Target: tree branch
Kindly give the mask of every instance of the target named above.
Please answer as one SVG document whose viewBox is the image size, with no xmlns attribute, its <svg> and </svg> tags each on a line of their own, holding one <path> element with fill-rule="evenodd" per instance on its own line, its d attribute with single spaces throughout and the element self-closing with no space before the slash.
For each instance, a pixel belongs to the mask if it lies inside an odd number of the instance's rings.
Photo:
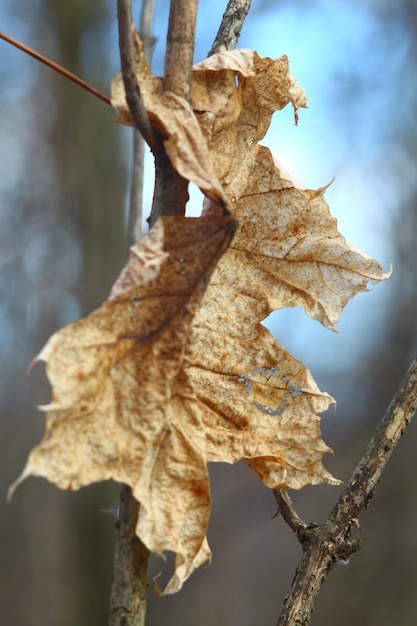
<svg viewBox="0 0 417 626">
<path fill-rule="evenodd" d="M 360 547 L 360 538 L 353 533 L 359 526 L 357 516 L 362 509 L 368 508 L 376 486 L 401 436 L 417 410 L 417 359 L 414 360 L 361 459 L 350 480 L 324 524 L 315 528 L 310 528 L 310 536 L 304 540 L 302 557 L 299 564 L 276 626 L 305 626 L 309 624 L 311 613 L 322 583 L 337 561 L 346 560 Z M 295 518 L 291 512 L 289 518 L 292 529 Z"/>
<path fill-rule="evenodd" d="M 162 143 L 152 130 L 142 99 L 136 73 L 136 65 L 133 49 L 134 33 L 132 21 L 130 0 L 118 0 L 118 13 L 119 39 L 122 73 L 128 106 L 137 127 L 154 152 L 155 160 L 155 189 L 151 215 L 149 221 L 151 227 L 160 215 L 184 214 L 188 195 L 188 181 L 179 176 L 172 166 L 166 154 Z M 119 518 L 117 526 L 114 570 L 110 618 L 110 626 L 144 626 L 146 610 L 147 564 L 149 551 L 136 535 L 136 529 L 140 505 L 135 499 L 130 488 L 123 484 L 120 495 Z M 164 87 L 189 100 L 190 95 L 196 16 L 198 0 L 172 0 L 168 33 Z M 136 209 L 136 217 L 131 216 L 130 223 L 134 229 L 133 240 L 137 240 L 139 215 Z M 148 7 L 142 11 L 141 29 L 150 18 Z M 137 190 L 133 192 L 137 206 Z M 133 172 L 133 176 L 137 176 L 137 172 Z"/>
<path fill-rule="evenodd" d="M 173 92 L 190 102 L 192 72 L 194 49 L 196 20 L 198 4 L 198 0 L 171 0 L 165 60 L 164 77 L 164 90 Z"/>
<path fill-rule="evenodd" d="M 165 64 L 164 83 L 164 89 L 172 91 L 189 101 L 192 72 L 196 17 L 198 0 L 171 0 Z M 165 153 L 161 151 L 155 155 L 155 188 L 152 209 L 149 221 L 150 227 L 154 224 L 160 215 L 180 215 L 185 213 L 185 207 L 188 200 L 188 182 L 175 171 Z M 231 49 L 236 45 L 245 18 L 249 10 L 251 0 L 229 0 L 218 34 L 212 48 L 211 54 L 219 49 Z"/>
<path fill-rule="evenodd" d="M 249 11 L 251 3 L 251 0 L 229 0 L 216 37 L 208 56 L 210 56 L 216 53 L 234 49 L 240 36 L 244 21 Z"/>
<path fill-rule="evenodd" d="M 144 626 L 146 610 L 147 573 L 147 567 L 149 552 L 136 534 L 136 528 L 139 511 L 139 504 L 133 496 L 131 489 L 126 485 L 122 485 L 120 495 L 119 516 L 116 528 L 116 541 L 110 615 L 110 626 Z"/>
<path fill-rule="evenodd" d="M 143 199 L 144 167 L 145 146 L 143 138 L 140 132 L 135 128 L 133 130 L 133 153 L 130 190 L 128 221 L 128 236 L 129 246 L 139 241 L 142 235 Z M 154 0 L 143 0 L 140 22 L 140 35 L 142 43 L 142 54 L 147 61 L 151 66 L 151 58 L 155 39 L 152 35 L 152 27 L 154 8 Z"/>
<path fill-rule="evenodd" d="M 196 20 L 198 0 L 171 0 L 167 40 L 164 77 L 164 89 L 175 93 L 189 102 L 190 98 Z M 184 215 L 186 204 L 189 198 L 188 191 L 189 182 L 177 173 L 164 151 L 161 150 L 155 154 L 155 186 L 151 214 L 148 221 L 151 228 L 161 215 Z"/>
<path fill-rule="evenodd" d="M 119 37 L 119 43 L 122 75 L 126 96 L 126 100 L 133 118 L 138 129 L 154 153 L 160 150 L 160 143 L 156 137 L 150 124 L 146 110 L 144 106 L 137 78 L 135 56 L 133 41 L 134 29 L 131 11 L 131 0 L 117 0 L 117 10 Z"/>
<path fill-rule="evenodd" d="M 109 626 L 144 626 L 146 613 L 147 569 L 149 550 L 137 536 L 136 531 L 140 505 L 134 497 L 130 488 L 122 484 L 120 493 L 118 519 L 116 526 L 116 538 Z M 143 104 L 137 79 L 133 44 L 134 40 L 130 0 L 118 0 L 118 18 L 122 72 L 128 106 L 138 128 L 134 130 L 134 147 L 128 227 L 129 243 L 134 243 L 140 239 L 141 233 L 143 188 L 144 137 L 155 153 L 161 149 L 161 145 L 151 128 L 147 114 Z M 145 40 L 144 53 L 149 59 L 152 48 L 150 32 L 152 19 L 153 0 L 145 0 L 142 10 L 141 27 L 145 32 Z"/>
<path fill-rule="evenodd" d="M 275 489 L 273 492 L 278 505 L 278 510 L 277 514 L 281 513 L 285 521 L 302 544 L 308 537 L 309 539 L 311 529 L 317 525 L 308 525 L 303 522 L 296 512 L 291 499 L 286 490 Z"/>
</svg>

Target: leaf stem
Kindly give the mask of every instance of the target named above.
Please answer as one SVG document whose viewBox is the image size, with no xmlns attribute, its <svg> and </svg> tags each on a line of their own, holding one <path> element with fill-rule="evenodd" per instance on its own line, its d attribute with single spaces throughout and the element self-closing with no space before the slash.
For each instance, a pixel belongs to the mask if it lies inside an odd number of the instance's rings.
<svg viewBox="0 0 417 626">
<path fill-rule="evenodd" d="M 100 91 L 93 87 L 85 81 L 59 65 L 36 51 L 5 34 L 0 32 L 0 39 L 2 39 L 26 53 L 34 58 L 78 85 L 106 103 L 111 106 L 111 102 L 109 97 L 101 93 Z"/>
<path fill-rule="evenodd" d="M 155 134 L 150 124 L 146 110 L 144 106 L 136 73 L 136 66 L 134 48 L 134 28 L 132 20 L 131 5 L 131 0 L 117 0 L 117 10 L 119 37 L 119 43 L 122 77 L 126 95 L 126 100 L 133 118 L 137 127 L 148 144 L 154 153 L 160 151 L 160 143 Z"/>
<path fill-rule="evenodd" d="M 337 561 L 345 560 L 360 548 L 361 541 L 357 533 L 359 525 L 357 516 L 361 510 L 367 509 L 377 484 L 401 436 L 417 410 L 417 360 L 415 358 L 408 371 L 346 487 L 339 498 L 325 523 L 315 528 L 309 527 L 310 535 L 307 539 L 304 533 L 303 553 L 276 626 L 307 626 L 321 585 Z M 285 515 L 287 521 L 293 529 L 295 518 L 291 515 Z"/>
</svg>

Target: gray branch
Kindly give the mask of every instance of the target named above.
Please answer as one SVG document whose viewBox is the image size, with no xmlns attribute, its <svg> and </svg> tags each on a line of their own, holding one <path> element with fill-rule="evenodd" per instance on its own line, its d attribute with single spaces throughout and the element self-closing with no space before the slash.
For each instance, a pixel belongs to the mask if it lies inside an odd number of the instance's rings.
<svg viewBox="0 0 417 626">
<path fill-rule="evenodd" d="M 307 626 L 321 585 L 337 561 L 347 560 L 356 551 L 360 548 L 361 542 L 358 532 L 359 524 L 357 517 L 361 510 L 367 509 L 377 484 L 401 436 L 417 410 L 417 359 L 414 360 L 346 487 L 342 493 L 325 523 L 320 526 L 307 526 L 301 522 L 288 501 L 277 498 L 282 515 L 303 544 L 303 556 L 299 563 L 289 592 L 276 626 Z"/>
<path fill-rule="evenodd" d="M 251 3 L 251 0 L 229 0 L 214 42 L 208 56 L 210 56 L 216 53 L 234 49 L 240 36 L 244 21 L 249 11 Z"/>
<path fill-rule="evenodd" d="M 136 528 L 139 511 L 139 504 L 134 497 L 130 487 L 122 484 L 120 495 L 118 521 L 116 527 L 116 538 L 109 626 L 144 626 L 146 611 L 147 567 L 149 552 L 144 545 L 136 535 Z"/>
</svg>

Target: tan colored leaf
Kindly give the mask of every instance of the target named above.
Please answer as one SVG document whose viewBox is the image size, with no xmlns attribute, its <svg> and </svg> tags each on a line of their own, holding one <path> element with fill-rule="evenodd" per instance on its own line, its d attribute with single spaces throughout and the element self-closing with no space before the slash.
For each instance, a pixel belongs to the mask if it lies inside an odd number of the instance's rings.
<svg viewBox="0 0 417 626">
<path fill-rule="evenodd" d="M 270 488 L 296 488 L 321 483 L 338 483 L 322 466 L 322 456 L 330 450 L 321 439 L 318 413 L 325 411 L 334 399 L 319 390 L 307 368 L 280 346 L 260 322 L 277 308 L 302 305 L 308 314 L 333 330 L 346 302 L 368 284 L 388 277 L 376 262 L 351 246 L 340 234 L 324 200 L 324 188 L 314 191 L 301 188 L 275 162 L 269 150 L 257 144 L 267 131 L 273 112 L 292 102 L 295 112 L 306 103 L 306 96 L 289 73 L 287 59 L 263 59 L 248 50 L 217 54 L 194 68 L 193 109 L 164 92 L 139 55 L 138 77 L 153 127 L 164 136 L 169 155 L 180 174 L 197 183 L 208 197 L 202 219 L 163 218 L 134 249 L 128 264 L 115 285 L 108 301 L 90 316 L 54 334 L 37 359 L 44 360 L 53 391 L 52 403 L 46 407 L 47 427 L 44 441 L 32 452 L 20 481 L 29 474 L 43 475 L 63 488 L 75 488 L 108 477 L 129 484 L 142 507 L 136 533 L 153 552 L 176 551 L 176 571 L 164 593 L 176 592 L 192 571 L 210 557 L 205 536 L 209 512 L 209 492 L 206 465 L 207 461 L 246 462 Z M 129 123 L 120 78 L 115 78 L 111 95 L 123 121 Z M 231 206 L 239 224 L 233 243 L 227 250 L 235 222 L 219 215 L 217 204 Z"/>
<path fill-rule="evenodd" d="M 321 393 L 308 370 L 279 345 L 268 331 L 257 321 L 265 317 L 268 309 L 266 303 L 247 292 L 239 291 L 227 282 L 227 268 L 223 265 L 216 270 L 203 303 L 193 322 L 193 340 L 186 370 L 199 402 L 206 432 L 207 461 L 235 462 L 243 458 L 270 488 L 296 488 L 326 482 L 337 483 L 321 464 L 322 455 L 331 450 L 321 441 L 318 413 L 325 411 L 333 400 L 328 394 Z"/>
<path fill-rule="evenodd" d="M 376 282 L 387 278 L 391 272 L 384 273 L 378 263 L 349 244 L 337 230 L 337 225 L 323 197 L 327 186 L 317 190 L 308 190 L 298 185 L 274 159 L 269 149 L 258 144 L 268 130 L 273 112 L 291 102 L 295 111 L 306 104 L 305 94 L 290 74 L 286 56 L 275 60 L 261 58 L 252 50 L 237 50 L 214 55 L 194 68 L 193 97 L 201 109 L 210 112 L 211 126 L 202 118 L 202 128 L 207 137 L 219 178 L 232 206 L 233 214 L 240 222 L 232 247 L 220 266 L 227 265 L 227 279 L 236 289 L 266 300 L 265 318 L 272 310 L 299 305 L 304 307 L 308 315 L 333 330 L 346 302 L 360 291 L 365 291 L 369 280 Z M 238 73 L 239 78 L 237 86 L 234 79 Z"/>
<path fill-rule="evenodd" d="M 248 141 L 257 141 L 264 136 L 270 124 L 272 113 L 282 109 L 289 103 L 293 105 L 297 122 L 299 108 L 306 107 L 307 97 L 295 78 L 290 75 L 288 60 L 286 56 L 275 59 L 261 57 L 253 50 L 239 49 L 216 54 L 194 66 L 192 90 L 193 105 L 208 140 L 218 138 L 218 143 L 224 143 L 219 134 L 226 129 L 233 134 L 239 145 L 235 146 L 235 155 L 240 152 L 239 148 L 246 146 Z M 225 145 L 228 153 L 230 155 L 230 145 Z"/>
<path fill-rule="evenodd" d="M 287 353 L 259 323 L 273 311 L 284 307 L 303 306 L 309 316 L 333 330 L 346 302 L 360 291 L 365 291 L 368 280 L 376 282 L 387 277 L 377 262 L 357 250 L 342 237 L 324 199 L 325 187 L 314 191 L 303 189 L 284 172 L 268 150 L 257 143 L 265 134 L 273 112 L 291 101 L 295 110 L 306 103 L 305 96 L 289 73 L 286 57 L 272 61 L 249 51 L 234 51 L 215 55 L 194 68 L 193 98 L 207 111 L 211 111 L 211 127 L 202 117 L 202 127 L 208 139 L 219 176 L 239 224 L 233 243 L 219 263 L 194 321 L 189 373 L 204 416 L 208 460 L 234 461 L 243 458 L 269 487 L 297 487 L 324 482 L 338 482 L 322 467 L 321 458 L 329 449 L 321 440 L 318 414 L 326 410 L 333 398 L 320 392 L 306 367 Z M 215 95 L 227 91 L 229 98 Z"/>
<path fill-rule="evenodd" d="M 130 485 L 141 506 L 137 532 L 149 549 L 159 554 L 168 549 L 177 554 L 175 575 L 168 585 L 167 592 L 176 591 L 195 568 L 208 559 L 210 554 L 205 537 L 210 505 L 204 430 L 193 392 L 181 368 L 190 332 L 190 325 L 215 263 L 229 243 L 234 231 L 234 222 L 230 218 L 192 219 L 177 217 L 161 219 L 143 240 L 132 248 L 129 261 L 113 288 L 109 300 L 86 318 L 64 328 L 53 335 L 37 358 L 45 362 L 53 393 L 51 403 L 41 408 L 46 412 L 46 432 L 42 443 L 33 450 L 19 482 L 29 475 L 43 476 L 64 489 L 77 489 L 84 485 L 110 478 Z"/>
</svg>

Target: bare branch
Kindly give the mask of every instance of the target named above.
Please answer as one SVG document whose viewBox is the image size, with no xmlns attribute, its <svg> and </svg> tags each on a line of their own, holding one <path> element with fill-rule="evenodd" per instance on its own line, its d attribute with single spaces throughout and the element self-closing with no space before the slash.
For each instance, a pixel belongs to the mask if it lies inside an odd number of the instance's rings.
<svg viewBox="0 0 417 626">
<path fill-rule="evenodd" d="M 154 153 L 160 149 L 160 144 L 151 127 L 146 110 L 144 106 L 136 74 L 136 68 L 134 48 L 133 42 L 134 28 L 132 21 L 131 8 L 131 0 L 117 0 L 117 8 L 121 65 L 122 76 L 126 95 L 126 100 L 135 123 L 145 140 L 149 145 Z"/>
<path fill-rule="evenodd" d="M 190 98 L 196 19 L 198 0 L 171 0 L 164 74 L 164 89 L 173 92 L 190 102 Z M 184 215 L 186 204 L 188 200 L 188 181 L 176 172 L 165 152 L 161 150 L 155 154 L 155 186 L 151 214 L 148 221 L 151 228 L 161 215 Z"/>
<path fill-rule="evenodd" d="M 292 501 L 286 490 L 275 489 L 273 492 L 278 505 L 278 513 L 280 513 L 293 532 L 302 543 L 309 534 L 305 532 L 312 527 L 306 525 L 301 519 L 296 512 Z"/>
<path fill-rule="evenodd" d="M 144 626 L 146 614 L 147 570 L 149 551 L 136 534 L 136 530 L 140 505 L 134 497 L 130 488 L 126 485 L 121 485 L 118 522 L 116 526 L 116 536 L 114 565 L 109 626 Z M 129 244 L 133 244 L 141 238 L 143 190 L 144 147 L 143 136 L 156 153 L 161 147 L 152 130 L 143 104 L 137 79 L 133 49 L 134 33 L 132 22 L 130 1 L 118 0 L 118 17 L 122 73 L 128 105 L 137 126 L 134 130 L 134 143 L 128 227 Z M 144 53 L 149 61 L 152 48 L 151 39 L 151 28 L 153 8 L 153 0 L 145 0 L 142 9 L 141 28 L 144 32 L 146 45 Z"/>
<path fill-rule="evenodd" d="M 139 241 L 142 235 L 143 197 L 144 169 L 144 161 L 145 149 L 143 137 L 135 127 L 133 130 L 133 153 L 130 190 L 128 221 L 128 234 L 129 246 Z M 143 0 L 141 12 L 140 25 L 140 35 L 142 43 L 142 52 L 145 59 L 151 64 L 151 58 L 155 39 L 152 35 L 152 26 L 155 0 Z"/>
<path fill-rule="evenodd" d="M 310 530 L 311 535 L 303 544 L 304 555 L 297 567 L 296 573 L 276 626 L 307 626 L 310 621 L 310 616 L 322 583 L 337 561 L 347 560 L 360 546 L 360 539 L 354 531 L 359 527 L 357 516 L 361 510 L 368 507 L 376 486 L 401 436 L 417 410 L 417 360 L 414 360 L 352 476 L 348 484 L 339 498 L 328 519 L 323 525 Z"/>
<path fill-rule="evenodd" d="M 164 89 L 168 91 L 172 91 L 190 102 L 190 97 L 195 35 L 196 20 L 198 4 L 198 0 L 171 0 L 164 71 Z"/>
<path fill-rule="evenodd" d="M 340 525 L 345 524 L 357 516 L 360 510 L 368 508 L 369 502 L 385 468 L 406 427 L 410 422 L 417 409 L 417 358 L 411 365 L 399 388 L 350 480 L 340 497 L 330 516 L 330 520 Z"/>
<path fill-rule="evenodd" d="M 132 494 L 131 488 L 123 484 L 120 495 L 119 518 L 117 524 L 117 538 L 115 552 L 112 593 L 110 612 L 110 626 L 144 626 L 146 610 L 147 572 L 147 565 L 149 552 L 136 535 L 136 527 L 138 518 L 139 506 Z"/>
<path fill-rule="evenodd" d="M 155 4 L 154 0 L 144 0 L 142 5 L 139 32 L 142 43 L 142 49 L 145 59 L 150 63 L 155 42 L 155 38 L 152 34 L 152 27 Z"/>
<path fill-rule="evenodd" d="M 240 36 L 244 21 L 249 11 L 251 3 L 251 0 L 229 0 L 216 37 L 208 56 L 210 56 L 216 53 L 234 49 Z"/>
</svg>

